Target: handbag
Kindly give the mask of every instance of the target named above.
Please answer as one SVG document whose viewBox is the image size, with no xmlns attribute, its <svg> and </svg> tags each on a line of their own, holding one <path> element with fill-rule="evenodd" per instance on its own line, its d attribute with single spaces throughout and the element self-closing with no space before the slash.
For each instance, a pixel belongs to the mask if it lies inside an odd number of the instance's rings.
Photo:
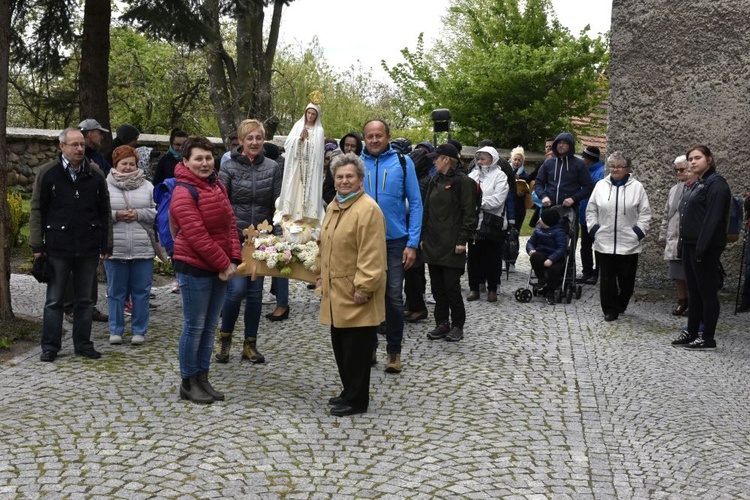
<svg viewBox="0 0 750 500">
<path fill-rule="evenodd" d="M 507 262 L 514 262 L 517 260 L 519 253 L 519 233 L 515 227 L 511 226 L 508 230 L 503 241 L 502 252 L 503 260 Z"/>
<path fill-rule="evenodd" d="M 477 239 L 492 241 L 500 241 L 502 238 L 504 219 L 502 216 L 498 216 L 487 211 L 482 211 L 482 220 L 476 235 Z"/>
<path fill-rule="evenodd" d="M 51 271 L 48 259 L 46 255 L 42 255 L 39 257 L 35 258 L 33 264 L 31 272 L 32 276 L 40 283 L 48 283 Z"/>
</svg>

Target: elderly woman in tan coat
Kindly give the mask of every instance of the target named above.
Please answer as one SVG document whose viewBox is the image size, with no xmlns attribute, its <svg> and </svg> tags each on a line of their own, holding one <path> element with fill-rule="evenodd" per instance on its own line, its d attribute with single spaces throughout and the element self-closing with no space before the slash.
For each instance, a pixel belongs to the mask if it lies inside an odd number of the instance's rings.
<svg viewBox="0 0 750 500">
<path fill-rule="evenodd" d="M 385 234 L 385 219 L 377 203 L 363 191 L 362 186 L 365 171 L 363 161 L 352 152 L 336 157 L 330 165 L 337 195 L 329 205 L 323 221 L 317 265 L 319 276 L 316 287 L 322 296 L 320 322 L 331 326 L 331 341 L 343 389 L 340 395 L 329 399 L 333 416 L 346 416 L 365 412 L 368 408 L 371 358 L 376 339 L 376 328 L 385 318 L 386 249 Z"/>
</svg>

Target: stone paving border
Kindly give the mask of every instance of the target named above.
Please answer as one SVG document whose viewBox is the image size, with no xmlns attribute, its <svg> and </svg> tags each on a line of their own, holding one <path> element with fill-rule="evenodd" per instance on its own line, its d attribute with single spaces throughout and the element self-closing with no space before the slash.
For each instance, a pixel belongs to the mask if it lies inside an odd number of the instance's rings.
<svg viewBox="0 0 750 500">
<path fill-rule="evenodd" d="M 668 345 L 685 319 L 670 316 L 671 303 L 636 301 L 618 322 L 603 323 L 596 287 L 585 287 L 583 298 L 568 305 L 546 306 L 539 299 L 525 305 L 514 300 L 512 292 L 527 281 L 528 263 L 522 258 L 496 303 L 469 302 L 465 340 L 455 344 L 425 339 L 431 321 L 407 326 L 403 356 L 406 367 L 401 375 L 383 374 L 385 354 L 382 340 L 378 366 L 373 370 L 371 411 L 355 417 L 329 417 L 325 400 L 340 389 L 327 330 L 317 323 L 318 299 L 300 283 L 292 282 L 290 320 L 271 324 L 262 318 L 259 347 L 268 360 L 263 366 L 239 362 L 240 337 L 236 336 L 229 365 L 212 365 L 213 383 L 228 395 L 225 402 L 203 407 L 178 400 L 177 342 L 182 322 L 180 298 L 165 287 L 155 288 L 157 308 L 145 346 L 109 346 L 105 325 L 96 325 L 93 339 L 105 356 L 97 362 L 73 356 L 68 332 L 59 359 L 52 364 L 38 362 L 38 347 L 0 366 L 0 498 L 512 498 L 750 498 L 750 432 L 748 315 L 731 316 L 729 304 L 723 304 L 716 352 L 687 352 Z M 14 311 L 41 317 L 44 289 L 30 277 L 15 275 L 11 278 Z"/>
</svg>

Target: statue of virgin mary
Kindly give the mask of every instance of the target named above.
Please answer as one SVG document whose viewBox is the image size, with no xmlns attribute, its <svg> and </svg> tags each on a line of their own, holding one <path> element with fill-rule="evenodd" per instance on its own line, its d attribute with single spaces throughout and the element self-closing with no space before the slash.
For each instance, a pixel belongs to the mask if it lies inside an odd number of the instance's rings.
<svg viewBox="0 0 750 500">
<path fill-rule="evenodd" d="M 277 217 L 281 219 L 283 226 L 288 226 L 289 222 L 310 227 L 310 229 L 319 229 L 324 214 L 322 192 L 324 173 L 324 132 L 321 122 L 320 94 L 314 92 L 303 116 L 294 125 L 285 142 L 286 159 L 278 207 Z"/>
</svg>

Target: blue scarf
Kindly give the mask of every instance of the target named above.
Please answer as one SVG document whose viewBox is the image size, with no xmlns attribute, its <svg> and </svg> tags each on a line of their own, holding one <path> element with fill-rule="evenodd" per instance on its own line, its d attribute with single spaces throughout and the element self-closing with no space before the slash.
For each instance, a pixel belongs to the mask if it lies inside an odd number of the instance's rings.
<svg viewBox="0 0 750 500">
<path fill-rule="evenodd" d="M 613 185 L 618 187 L 622 186 L 626 184 L 630 176 L 630 174 L 626 174 L 622 179 L 615 181 L 616 180 L 611 180 Z"/>
<path fill-rule="evenodd" d="M 170 144 L 169 149 L 169 153 L 173 155 L 178 161 L 182 160 L 182 152 L 179 152 L 173 149 L 173 148 Z"/>
<path fill-rule="evenodd" d="M 342 204 L 359 194 L 361 192 L 361 188 L 359 191 L 354 192 L 342 197 L 337 191 L 336 197 L 338 204 Z"/>
</svg>

